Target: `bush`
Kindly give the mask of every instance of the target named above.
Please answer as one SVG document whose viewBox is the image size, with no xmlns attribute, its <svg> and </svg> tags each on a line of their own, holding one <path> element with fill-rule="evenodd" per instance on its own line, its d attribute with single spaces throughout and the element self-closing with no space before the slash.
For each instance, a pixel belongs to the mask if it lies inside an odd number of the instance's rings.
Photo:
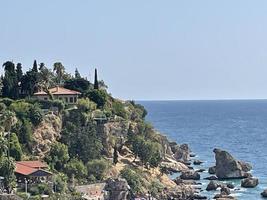
<svg viewBox="0 0 267 200">
<path fill-rule="evenodd" d="M 58 170 L 62 170 L 64 166 L 67 162 L 69 159 L 68 148 L 65 144 L 58 142 L 57 142 L 52 145 L 52 146 L 48 156 L 46 157 L 46 161 L 50 164 L 51 164 L 54 169 Z"/>
<path fill-rule="evenodd" d="M 95 110 L 97 106 L 94 102 L 91 101 L 87 98 L 81 98 L 83 99 L 79 99 L 78 104 L 77 106 L 79 107 L 77 108 L 83 112 L 86 112 Z"/>
<path fill-rule="evenodd" d="M 22 150 L 17 136 L 15 133 L 12 133 L 10 136 L 10 156 L 12 156 L 16 161 L 20 161 L 23 153 L 22 154 Z"/>
<path fill-rule="evenodd" d="M 14 101 L 14 100 L 7 98 L 2 98 L 0 101 L 0 102 L 4 103 L 8 108 Z"/>
<path fill-rule="evenodd" d="M 142 190 L 143 181 L 142 180 L 142 176 L 132 169 L 126 168 L 124 168 L 121 172 L 121 177 L 127 180 L 128 183 L 131 188 L 132 192 L 135 194 L 140 193 Z"/>
<path fill-rule="evenodd" d="M 107 163 L 109 162 L 103 159 L 99 160 L 93 160 L 88 162 L 86 166 L 87 166 L 88 175 L 90 176 L 92 175 L 98 180 L 103 180 L 106 175 L 108 169 L 110 165 L 110 163 Z"/>
<path fill-rule="evenodd" d="M 60 193 L 64 193 L 66 191 L 67 187 L 67 177 L 64 175 L 66 174 L 60 173 L 58 174 L 53 177 L 53 181 L 55 189 L 55 192 Z"/>
<path fill-rule="evenodd" d="M 28 115 L 30 120 L 31 120 L 32 123 L 36 126 L 42 121 L 43 117 L 43 112 L 40 107 L 40 105 L 36 104 L 34 104 L 30 107 Z"/>
<path fill-rule="evenodd" d="M 48 184 L 42 183 L 40 184 L 29 187 L 29 193 L 34 196 L 39 195 L 45 194 L 46 195 L 51 195 L 52 193 L 52 189 Z"/>
<path fill-rule="evenodd" d="M 127 119 L 127 111 L 126 111 L 124 106 L 122 102 L 118 101 L 116 101 L 112 103 L 112 110 L 113 114 L 114 114 L 121 117 L 125 119 Z"/>
<path fill-rule="evenodd" d="M 79 180 L 80 180 L 86 177 L 87 175 L 87 169 L 84 165 L 82 161 L 77 159 L 78 158 L 73 158 L 66 164 L 64 172 L 66 173 L 69 178 L 73 178 L 71 177 L 73 176 Z"/>
<path fill-rule="evenodd" d="M 108 93 L 107 95 L 106 91 L 102 90 L 96 90 L 94 89 L 87 93 L 87 95 L 89 98 L 91 100 L 96 103 L 98 108 L 103 108 L 106 103 L 108 99 Z"/>
<path fill-rule="evenodd" d="M 151 194 L 153 197 L 157 197 L 163 190 L 164 189 L 164 185 L 158 180 L 154 180 L 154 182 L 153 180 L 149 187 L 149 190 Z"/>
</svg>

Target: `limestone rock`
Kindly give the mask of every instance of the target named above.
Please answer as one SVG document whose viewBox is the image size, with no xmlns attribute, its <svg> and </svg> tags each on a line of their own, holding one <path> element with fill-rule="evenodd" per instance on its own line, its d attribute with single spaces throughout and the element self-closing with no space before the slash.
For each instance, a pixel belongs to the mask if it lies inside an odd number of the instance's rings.
<svg viewBox="0 0 267 200">
<path fill-rule="evenodd" d="M 108 179 L 107 182 L 105 189 L 105 190 L 109 192 L 109 199 L 112 200 L 126 200 L 130 199 L 130 187 L 125 179 L 117 178 L 119 179 Z"/>
<path fill-rule="evenodd" d="M 174 158 L 179 161 L 187 162 L 190 161 L 190 150 L 188 144 L 183 144 L 179 146 L 176 151 L 174 155 Z"/>
<path fill-rule="evenodd" d="M 59 139 L 61 135 L 60 134 L 62 126 L 62 122 L 60 117 L 54 114 L 48 113 L 50 114 L 45 115 L 42 121 L 38 126 L 33 132 L 33 145 L 32 150 L 35 155 L 40 157 L 43 158 L 50 150 L 51 144 L 58 140 Z"/>
<path fill-rule="evenodd" d="M 248 167 L 249 169 L 248 165 L 244 164 L 241 162 L 237 160 L 230 154 L 226 151 L 218 149 L 214 149 L 215 156 L 216 162 L 216 176 L 220 179 L 240 178 L 244 178 L 246 174 Z M 245 169 L 246 171 L 243 170 Z"/>
<path fill-rule="evenodd" d="M 206 190 L 209 191 L 215 190 L 220 186 L 218 182 L 216 181 L 212 181 L 214 180 L 210 181 L 208 185 L 207 186 Z"/>
<path fill-rule="evenodd" d="M 216 166 L 212 166 L 214 167 L 211 167 L 208 169 L 208 173 L 211 174 L 215 174 L 216 172 Z"/>
<path fill-rule="evenodd" d="M 259 183 L 258 179 L 256 178 L 245 178 L 247 179 L 243 179 L 241 182 L 241 187 L 248 188 L 252 188 L 256 187 Z"/>
<path fill-rule="evenodd" d="M 265 189 L 261 194 L 262 197 L 267 198 L 267 189 Z"/>
<path fill-rule="evenodd" d="M 191 170 L 187 170 L 189 171 L 183 171 L 180 176 L 181 179 L 186 180 L 200 180 L 200 174 L 198 172 Z"/>
</svg>

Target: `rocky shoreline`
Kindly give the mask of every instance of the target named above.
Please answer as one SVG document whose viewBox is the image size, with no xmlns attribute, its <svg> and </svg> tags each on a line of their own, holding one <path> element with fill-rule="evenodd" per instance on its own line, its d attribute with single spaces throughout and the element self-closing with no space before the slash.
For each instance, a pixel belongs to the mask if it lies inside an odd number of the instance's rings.
<svg viewBox="0 0 267 200">
<path fill-rule="evenodd" d="M 240 190 L 234 184 L 228 183 L 224 183 L 225 181 L 230 180 L 237 179 L 241 180 L 240 187 L 245 188 L 255 188 L 259 183 L 258 178 L 254 177 L 251 172 L 252 168 L 251 164 L 241 161 L 235 158 L 228 152 L 224 150 L 218 149 L 214 149 L 213 151 L 215 155 L 215 165 L 207 169 L 201 167 L 203 161 L 194 158 L 196 155 L 192 152 L 187 144 L 178 145 L 175 143 L 170 143 L 173 154 L 172 158 L 175 160 L 176 164 L 171 165 L 171 164 L 162 163 L 167 169 L 169 174 L 175 173 L 179 172 L 180 176 L 179 174 L 173 181 L 177 184 L 177 193 L 181 193 L 181 189 L 188 192 L 183 194 L 183 196 L 177 196 L 172 190 L 172 199 L 211 199 L 206 196 L 201 194 L 206 190 L 210 192 L 212 191 L 214 192 L 213 199 L 223 200 L 232 199 L 236 199 L 238 198 L 232 195 L 233 191 Z M 205 172 L 205 171 L 211 175 L 206 177 L 201 178 L 201 173 Z M 207 186 L 204 190 L 202 186 L 204 180 L 209 181 Z M 260 195 L 266 198 L 267 196 L 267 188 Z M 196 167 L 201 168 L 199 169 L 195 169 Z M 218 191 L 220 192 L 218 195 Z"/>
</svg>

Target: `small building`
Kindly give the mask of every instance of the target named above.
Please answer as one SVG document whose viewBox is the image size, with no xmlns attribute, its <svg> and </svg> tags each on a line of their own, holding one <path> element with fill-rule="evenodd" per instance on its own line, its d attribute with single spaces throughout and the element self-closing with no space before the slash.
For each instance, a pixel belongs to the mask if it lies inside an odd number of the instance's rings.
<svg viewBox="0 0 267 200">
<path fill-rule="evenodd" d="M 57 99 L 61 100 L 68 104 L 76 104 L 78 100 L 78 98 L 81 93 L 77 91 L 68 89 L 62 87 L 56 86 L 58 87 L 50 88 L 49 91 L 53 96 L 56 100 Z M 34 93 L 34 95 L 37 99 L 44 100 L 49 100 L 49 93 L 48 95 L 45 91 L 42 91 Z"/>
<path fill-rule="evenodd" d="M 35 183 L 47 180 L 52 176 L 52 173 L 49 172 L 47 164 L 40 161 L 19 161 L 15 163 L 15 174 L 18 182 L 24 183 L 26 179 L 28 182 L 29 183 Z"/>
</svg>

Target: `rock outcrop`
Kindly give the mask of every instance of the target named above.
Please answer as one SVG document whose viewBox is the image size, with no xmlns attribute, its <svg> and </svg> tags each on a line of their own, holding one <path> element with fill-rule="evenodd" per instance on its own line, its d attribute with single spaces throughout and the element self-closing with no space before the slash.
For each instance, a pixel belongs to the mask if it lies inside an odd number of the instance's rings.
<svg viewBox="0 0 267 200">
<path fill-rule="evenodd" d="M 216 190 L 219 186 L 220 188 L 220 185 L 217 181 L 211 180 L 213 181 L 210 181 L 206 188 L 207 192 L 208 191 Z"/>
<path fill-rule="evenodd" d="M 34 131 L 33 134 L 33 146 L 32 148 L 33 154 L 42 158 L 50 151 L 51 144 L 58 140 L 60 138 L 60 134 L 62 126 L 62 121 L 60 117 L 54 114 L 49 114 L 45 115 L 43 120 L 42 121 Z"/>
<path fill-rule="evenodd" d="M 212 166 L 214 167 L 210 167 L 208 170 L 208 173 L 211 174 L 216 174 L 216 166 Z"/>
<path fill-rule="evenodd" d="M 189 147 L 188 144 L 183 144 L 179 146 L 178 146 L 175 153 L 174 154 L 174 158 L 179 161 L 186 162 L 190 161 L 190 152 L 191 152 Z"/>
<path fill-rule="evenodd" d="M 256 178 L 254 178 L 250 177 L 252 178 L 247 178 L 242 180 L 241 183 L 241 187 L 248 188 L 252 188 L 256 187 L 259 183 L 258 179 Z"/>
<path fill-rule="evenodd" d="M 105 189 L 105 190 L 109 192 L 109 200 L 126 200 L 130 199 L 130 187 L 125 179 L 118 178 L 120 179 L 108 179 L 106 183 L 107 183 Z"/>
<path fill-rule="evenodd" d="M 247 171 L 252 168 L 251 167 L 249 164 L 236 160 L 233 156 L 226 151 L 218 149 L 214 149 L 215 156 L 216 162 L 215 172 L 217 177 L 220 179 L 227 179 L 240 178 L 244 178 L 248 176 Z"/>
<path fill-rule="evenodd" d="M 261 194 L 262 197 L 267 198 L 267 189 L 265 189 Z"/>
<path fill-rule="evenodd" d="M 191 170 L 187 170 L 189 171 L 183 171 L 180 176 L 181 179 L 186 180 L 200 180 L 200 174 L 198 172 Z"/>
</svg>

